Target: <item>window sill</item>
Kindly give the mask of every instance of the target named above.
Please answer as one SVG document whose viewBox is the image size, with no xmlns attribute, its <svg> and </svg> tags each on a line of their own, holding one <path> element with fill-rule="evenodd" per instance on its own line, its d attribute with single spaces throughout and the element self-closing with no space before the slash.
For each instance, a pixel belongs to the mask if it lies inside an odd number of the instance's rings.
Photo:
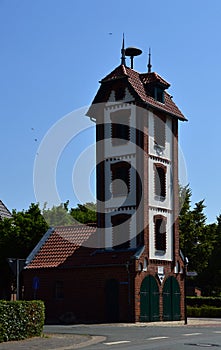
<svg viewBox="0 0 221 350">
<path fill-rule="evenodd" d="M 156 250 L 155 253 L 155 255 L 161 256 L 165 255 L 166 251 L 167 250 Z"/>
<path fill-rule="evenodd" d="M 117 143 L 119 142 L 113 143 L 112 141 L 112 147 L 118 147 L 125 146 L 129 144 L 129 140 L 125 140 L 125 142 L 121 142 Z"/>
<path fill-rule="evenodd" d="M 112 197 L 113 199 L 117 198 L 128 197 L 129 195 L 129 193 L 123 194 L 119 194 L 121 193 L 113 194 L 112 192 Z"/>
<path fill-rule="evenodd" d="M 155 195 L 154 199 L 157 201 L 164 202 L 166 199 L 166 197 L 159 196 Z"/>
</svg>

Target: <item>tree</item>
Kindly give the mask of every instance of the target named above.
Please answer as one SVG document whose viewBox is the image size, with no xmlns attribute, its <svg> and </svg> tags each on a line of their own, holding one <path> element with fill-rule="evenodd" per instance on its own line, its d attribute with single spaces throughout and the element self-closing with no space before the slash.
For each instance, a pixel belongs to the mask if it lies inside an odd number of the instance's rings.
<svg viewBox="0 0 221 350">
<path fill-rule="evenodd" d="M 188 269 L 197 272 L 198 274 L 204 271 L 207 266 L 214 247 L 216 236 L 213 226 L 206 225 L 206 217 L 204 213 L 205 206 L 204 203 L 204 199 L 196 203 L 193 209 L 191 209 L 191 191 L 188 185 L 186 188 L 180 188 L 180 197 L 185 193 L 186 193 L 180 213 L 179 219 L 180 241 L 180 247 L 184 254 L 189 259 Z"/>
<path fill-rule="evenodd" d="M 189 247 L 187 246 L 192 240 L 192 233 L 194 229 L 193 219 L 191 211 L 191 194 L 192 196 L 191 190 L 188 185 L 184 187 L 180 186 L 179 191 L 179 203 L 180 207 L 179 222 L 179 231 L 180 243 L 180 247 L 185 256 L 187 253 L 189 251 Z"/>
<path fill-rule="evenodd" d="M 221 252 L 221 213 L 217 218 L 217 223 L 215 224 L 211 224 L 210 227 L 214 227 L 213 228 L 214 246 L 214 248 L 211 255 L 210 255 L 207 269 L 201 274 L 199 279 L 201 284 L 204 285 L 204 293 L 207 295 L 215 295 L 220 296 L 221 294 L 221 258 L 220 260 Z M 210 230 L 210 234 L 211 236 L 211 232 Z"/>
<path fill-rule="evenodd" d="M 72 208 L 70 212 L 71 216 L 76 220 L 81 223 L 85 223 L 83 224 L 90 223 L 95 223 L 97 220 L 96 204 L 92 203 L 93 202 L 90 202 L 86 203 L 84 205 L 78 204 L 76 208 Z"/>
<path fill-rule="evenodd" d="M 58 206 L 54 206 L 50 209 L 46 209 L 46 203 L 44 206 L 42 213 L 45 219 L 49 226 L 67 226 L 72 225 L 77 223 L 77 222 L 70 213 L 68 208 L 69 202 L 69 201 L 64 202 L 66 203 L 62 203 Z"/>
<path fill-rule="evenodd" d="M 42 212 L 45 219 L 50 226 L 65 226 L 70 225 L 79 224 L 95 223 L 97 219 L 96 210 L 96 204 L 90 202 L 83 204 L 77 204 L 77 207 L 69 209 L 68 207 L 69 205 L 69 201 L 64 202 L 66 203 L 62 203 L 58 206 L 54 206 L 50 209 L 46 209 L 46 203 L 45 205 Z"/>
<path fill-rule="evenodd" d="M 48 226 L 42 215 L 40 210 L 38 204 L 32 203 L 28 210 L 19 212 L 15 210 L 12 211 L 12 218 L 6 218 L 0 221 L 0 277 L 1 275 L 0 284 L 0 297 L 7 298 L 8 296 L 10 284 L 12 282 L 9 267 L 7 261 L 8 258 L 13 258 L 26 259 L 29 254 L 36 245 L 47 230 Z"/>
</svg>

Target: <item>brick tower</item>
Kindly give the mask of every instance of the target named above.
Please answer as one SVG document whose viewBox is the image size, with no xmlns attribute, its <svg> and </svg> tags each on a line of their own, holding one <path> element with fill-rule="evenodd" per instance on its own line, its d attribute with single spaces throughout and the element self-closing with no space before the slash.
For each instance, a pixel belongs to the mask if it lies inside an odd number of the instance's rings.
<svg viewBox="0 0 221 350">
<path fill-rule="evenodd" d="M 133 67 L 133 57 L 141 54 L 141 50 L 132 47 L 125 49 L 123 40 L 121 55 L 121 64 L 104 78 L 89 110 L 88 114 L 96 123 L 97 186 L 98 236 L 98 246 L 102 250 L 123 255 L 125 251 L 136 251 L 135 256 L 127 262 L 130 273 L 129 283 L 131 287 L 129 294 L 131 320 L 139 321 L 176 320 L 184 318 L 183 262 L 180 256 L 179 245 L 178 217 L 179 211 L 178 184 L 178 121 L 185 121 L 186 119 L 173 101 L 172 96 L 166 91 L 171 85 L 155 72 L 151 71 L 151 56 L 149 51 L 148 69 L 146 73 L 138 73 Z M 129 68 L 126 64 L 126 56 L 130 56 L 131 63 Z"/>
<path fill-rule="evenodd" d="M 60 320 L 62 316 L 72 314 L 77 322 L 140 322 L 177 320 L 184 319 L 184 268 L 179 246 L 178 216 L 179 212 L 178 183 L 178 122 L 186 120 L 167 91 L 170 85 L 158 74 L 151 71 L 151 57 L 149 53 L 148 70 L 144 73 L 138 73 L 133 67 L 134 57 L 141 54 L 141 50 L 133 47 L 125 49 L 123 40 L 121 64 L 101 80 L 101 85 L 89 109 L 87 114 L 96 124 L 97 190 L 97 227 L 88 225 L 74 225 L 49 229 L 39 243 L 29 255 L 24 275 L 26 299 L 33 299 L 33 279 L 39 278 L 38 298 L 45 301 L 48 320 Z M 126 56 L 130 56 L 131 62 L 130 67 L 126 65 Z"/>
</svg>

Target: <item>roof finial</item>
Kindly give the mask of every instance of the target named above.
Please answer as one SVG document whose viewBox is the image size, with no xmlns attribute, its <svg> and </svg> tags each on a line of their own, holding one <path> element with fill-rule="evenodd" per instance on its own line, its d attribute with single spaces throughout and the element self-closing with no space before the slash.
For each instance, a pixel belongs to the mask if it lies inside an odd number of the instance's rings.
<svg viewBox="0 0 221 350">
<path fill-rule="evenodd" d="M 124 32 L 123 34 L 122 48 L 121 51 L 121 65 L 126 65 L 125 49 L 124 46 Z"/>
<path fill-rule="evenodd" d="M 149 47 L 149 53 L 148 57 L 149 55 L 148 62 L 148 66 L 147 64 L 148 69 L 148 73 L 151 73 L 151 67 L 152 69 L 151 60 L 151 50 Z"/>
</svg>

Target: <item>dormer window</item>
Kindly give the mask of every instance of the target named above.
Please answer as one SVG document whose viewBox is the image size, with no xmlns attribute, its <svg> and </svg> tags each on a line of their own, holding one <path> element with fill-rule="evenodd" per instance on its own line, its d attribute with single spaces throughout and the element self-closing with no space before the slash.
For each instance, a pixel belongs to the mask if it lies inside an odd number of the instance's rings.
<svg viewBox="0 0 221 350">
<path fill-rule="evenodd" d="M 118 101 L 123 100 L 125 97 L 125 88 L 123 87 L 119 87 L 115 92 L 115 100 Z"/>
<path fill-rule="evenodd" d="M 154 88 L 154 96 L 155 100 L 157 100 L 159 102 L 164 103 L 164 89 L 162 89 L 162 88 L 158 86 Z"/>
</svg>

